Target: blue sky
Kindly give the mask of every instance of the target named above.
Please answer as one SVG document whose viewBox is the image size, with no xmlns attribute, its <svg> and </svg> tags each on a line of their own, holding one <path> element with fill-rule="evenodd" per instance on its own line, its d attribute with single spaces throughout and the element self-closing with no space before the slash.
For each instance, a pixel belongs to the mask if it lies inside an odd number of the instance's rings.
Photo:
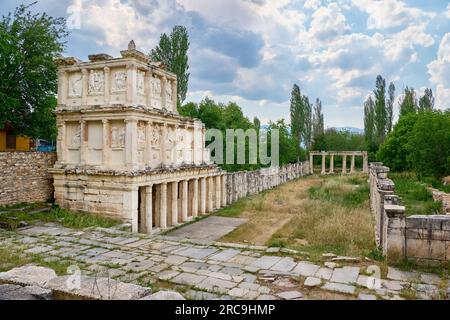
<svg viewBox="0 0 450 320">
<path fill-rule="evenodd" d="M 381 1 L 363 0 L 165 0 L 40 0 L 33 10 L 68 18 L 71 12 L 80 12 L 80 28 L 73 29 L 67 43 L 66 55 L 86 59 L 88 54 L 103 52 L 117 56 L 132 38 L 143 52 L 147 52 L 157 44 L 161 32 L 169 32 L 175 24 L 185 25 L 189 30 L 191 46 L 189 54 L 191 75 L 187 101 L 200 101 L 205 95 L 223 102 L 236 101 L 250 118 L 257 116 L 265 123 L 282 118 L 289 119 L 289 97 L 293 83 L 297 83 L 303 92 L 313 100 L 319 97 L 323 103 L 326 126 L 346 126 L 363 127 L 363 101 L 373 91 L 376 74 L 382 74 L 387 80 L 395 83 L 399 97 L 405 86 L 412 86 L 421 94 L 426 87 L 432 88 L 439 108 L 450 108 L 450 3 L 442 0 L 387 0 Z M 22 1 L 2 0 L 0 14 L 5 15 Z"/>
</svg>

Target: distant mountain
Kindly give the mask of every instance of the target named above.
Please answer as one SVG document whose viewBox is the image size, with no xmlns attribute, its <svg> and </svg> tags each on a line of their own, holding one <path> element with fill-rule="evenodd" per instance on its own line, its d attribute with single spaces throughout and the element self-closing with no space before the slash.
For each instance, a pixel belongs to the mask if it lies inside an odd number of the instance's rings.
<svg viewBox="0 0 450 320">
<path fill-rule="evenodd" d="M 364 134 L 364 130 L 359 128 L 353 127 L 332 127 L 337 131 L 341 131 L 339 132 L 346 131 L 347 131 L 358 134 Z"/>
</svg>

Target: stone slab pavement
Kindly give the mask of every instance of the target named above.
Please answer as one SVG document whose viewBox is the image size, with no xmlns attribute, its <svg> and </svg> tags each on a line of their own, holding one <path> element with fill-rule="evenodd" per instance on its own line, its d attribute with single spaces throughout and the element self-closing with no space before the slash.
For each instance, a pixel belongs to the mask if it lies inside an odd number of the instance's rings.
<svg viewBox="0 0 450 320">
<path fill-rule="evenodd" d="M 346 265 L 342 262 L 339 267 L 330 265 L 328 257 L 319 262 L 308 261 L 307 257 L 284 250 L 271 250 L 265 247 L 259 247 L 217 243 L 201 244 L 159 236 L 138 235 L 113 229 L 93 228 L 82 230 L 74 230 L 62 227 L 52 223 L 42 225 L 24 228 L 14 232 L 0 230 L 0 246 L 13 250 L 17 249 L 38 256 L 45 261 L 70 263 L 80 268 L 83 275 L 105 277 L 127 283 L 154 287 L 169 287 L 180 292 L 188 299 L 299 299 L 331 298 L 353 299 L 372 297 L 379 299 L 402 299 L 402 291 L 415 292 L 417 299 L 445 299 L 449 292 L 447 279 L 424 273 L 409 273 L 390 267 L 387 278 L 379 281 L 368 276 L 369 270 L 374 270 L 376 266 L 353 262 Z M 222 219 L 211 219 L 214 225 L 219 229 Z M 310 285 L 313 278 L 315 285 Z"/>
<path fill-rule="evenodd" d="M 167 235 L 173 239 L 185 240 L 189 240 L 200 243 L 210 243 L 215 241 L 234 230 L 242 224 L 246 223 L 247 219 L 214 216 L 210 216 L 195 223 L 190 224 L 168 233 Z"/>
</svg>

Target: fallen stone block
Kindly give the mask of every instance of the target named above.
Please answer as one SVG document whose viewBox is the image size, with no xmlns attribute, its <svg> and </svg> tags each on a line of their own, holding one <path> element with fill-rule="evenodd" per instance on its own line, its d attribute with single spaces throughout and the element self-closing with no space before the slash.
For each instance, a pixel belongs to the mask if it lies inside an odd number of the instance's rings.
<svg viewBox="0 0 450 320">
<path fill-rule="evenodd" d="M 26 266 L 15 268 L 10 270 L 6 272 L 0 273 L 0 284 L 16 284 L 20 285 L 25 286 L 35 285 L 43 287 L 51 280 L 57 277 L 55 271 L 51 269 L 43 267 L 31 265 L 26 265 Z"/>
</svg>

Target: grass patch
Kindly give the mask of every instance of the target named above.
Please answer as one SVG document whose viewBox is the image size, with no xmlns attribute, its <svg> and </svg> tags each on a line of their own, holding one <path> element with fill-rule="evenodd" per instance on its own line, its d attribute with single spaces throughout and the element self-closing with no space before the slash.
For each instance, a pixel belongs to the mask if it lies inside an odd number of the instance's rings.
<svg viewBox="0 0 450 320">
<path fill-rule="evenodd" d="M 0 247 L 0 272 L 4 272 L 10 270 L 14 268 L 23 266 L 29 264 L 35 264 L 44 267 L 50 268 L 54 270 L 57 275 L 67 275 L 67 268 L 72 265 L 77 265 L 77 263 L 69 260 L 45 261 L 43 256 L 34 254 L 28 254 L 24 253 L 24 249 L 21 247 Z"/>
<path fill-rule="evenodd" d="M 395 184 L 395 192 L 401 197 L 402 203 L 406 208 L 405 215 L 419 215 L 442 214 L 442 203 L 433 200 L 432 193 L 427 188 L 426 184 L 418 180 L 415 174 L 411 173 L 390 173 L 389 177 Z"/>
<path fill-rule="evenodd" d="M 31 209 L 27 208 L 26 210 L 16 211 L 5 213 L 0 216 L 0 225 L 4 226 L 6 229 L 13 230 L 17 229 L 23 221 L 29 224 L 35 223 L 39 221 L 44 222 L 56 222 L 60 223 L 64 226 L 70 228 L 81 229 L 89 227 L 103 227 L 108 228 L 120 224 L 119 220 L 106 217 L 97 214 L 73 212 L 68 210 L 55 207 L 43 212 L 30 213 Z"/>
<path fill-rule="evenodd" d="M 218 215 L 246 218 L 248 222 L 219 240 L 221 241 L 291 248 L 308 253 L 312 259 L 320 259 L 323 252 L 331 252 L 341 255 L 363 256 L 372 250 L 375 246 L 372 219 L 369 207 L 369 193 L 365 175 L 351 176 L 329 175 L 325 176 L 314 176 L 289 182 L 267 192 L 263 195 L 258 195 L 243 199 L 233 205 L 223 213 L 219 211 Z"/>
<path fill-rule="evenodd" d="M 241 199 L 224 208 L 222 208 L 215 213 L 215 215 L 225 217 L 238 217 L 245 209 L 249 199 Z"/>
</svg>

